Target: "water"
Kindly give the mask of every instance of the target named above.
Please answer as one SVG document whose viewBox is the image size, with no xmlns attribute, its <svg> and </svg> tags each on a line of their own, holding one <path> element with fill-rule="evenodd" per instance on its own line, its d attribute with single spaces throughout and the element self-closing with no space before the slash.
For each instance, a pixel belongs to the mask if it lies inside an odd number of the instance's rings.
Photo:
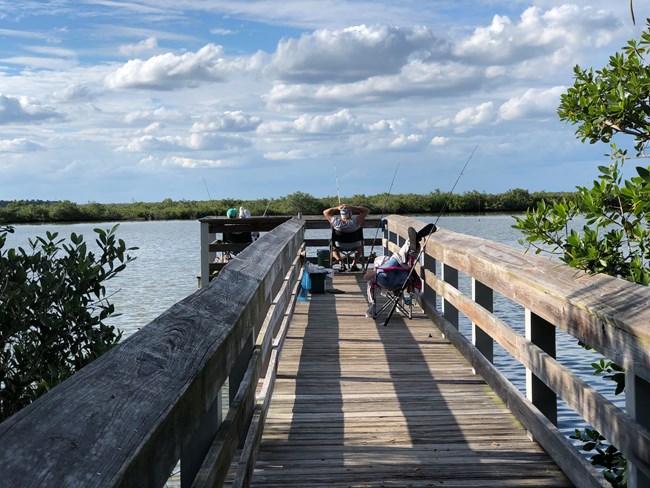
<svg viewBox="0 0 650 488">
<path fill-rule="evenodd" d="M 140 249 L 128 253 L 136 258 L 114 279 L 107 283 L 107 290 L 119 316 L 111 316 L 106 322 L 121 329 L 125 338 L 140 329 L 174 304 L 197 290 L 197 277 L 200 267 L 199 239 L 200 227 L 198 221 L 148 221 L 146 222 L 121 222 L 116 235 L 125 241 L 127 247 L 136 247 Z M 14 233 L 8 235 L 6 247 L 28 246 L 28 240 L 37 236 L 44 236 L 47 231 L 59 233 L 59 237 L 69 239 L 70 233 L 82 234 L 89 245 L 89 249 L 96 251 L 94 228 L 109 229 L 116 223 L 84 223 L 71 224 L 16 225 Z"/>
<path fill-rule="evenodd" d="M 175 303 L 196 291 L 200 264 L 200 225 L 198 221 L 156 221 L 152 222 L 120 222 L 118 237 L 124 239 L 128 247 L 140 247 L 131 253 L 136 258 L 108 287 L 112 294 L 111 301 L 121 315 L 112 317 L 107 322 L 121 329 L 126 337 L 143 327 Z M 442 216 L 437 223 L 439 227 L 474 236 L 488 239 L 513 247 L 523 249 L 517 241 L 521 234 L 511 227 L 515 221 L 511 215 L 476 215 L 472 216 Z M 613 383 L 593 376 L 589 363 L 599 360 L 600 356 L 582 349 L 574 338 L 558 332 L 557 347 L 557 359 L 619 405 L 623 405 L 625 396 L 612 397 Z M 67 239 L 72 232 L 83 234 L 87 241 L 94 241 L 93 229 L 99 227 L 105 229 L 112 227 L 115 223 L 85 224 L 15 225 L 16 232 L 8 237 L 7 247 L 26 246 L 29 238 L 55 231 Z M 520 334 L 524 332 L 524 312 L 522 307 L 495 293 L 494 313 Z M 525 390 L 525 370 L 496 344 L 495 349 L 495 365 L 521 390 Z M 574 428 L 587 426 L 567 405 L 560 401 L 558 410 L 560 428 L 567 435 L 572 434 Z M 470 296 L 471 279 L 459 274 L 459 288 Z M 471 323 L 461 316 L 460 331 L 471 339 Z M 308 237 L 329 237 L 329 230 L 309 230 Z M 418 217 L 425 222 L 434 222 L 438 217 Z M 374 237 L 374 231 L 367 230 L 366 237 Z"/>
</svg>

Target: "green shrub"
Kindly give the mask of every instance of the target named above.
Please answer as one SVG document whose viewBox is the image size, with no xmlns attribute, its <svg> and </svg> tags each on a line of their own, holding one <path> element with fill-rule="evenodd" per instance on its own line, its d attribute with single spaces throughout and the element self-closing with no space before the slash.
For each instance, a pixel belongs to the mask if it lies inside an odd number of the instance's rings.
<svg viewBox="0 0 650 488">
<path fill-rule="evenodd" d="M 114 306 L 109 302 L 105 286 L 107 281 L 115 277 L 133 258 L 126 253 L 137 248 L 126 248 L 124 241 L 116 237 L 117 226 L 107 230 L 95 229 L 99 253 L 90 252 L 82 236 L 72 233 L 69 244 L 56 233 L 47 232 L 45 237 L 30 239 L 28 248 L 6 248 L 7 234 L 13 232 L 13 228 L 0 226 L 0 422 L 27 405 L 115 345 L 121 337 L 121 332 L 105 323 L 105 319 L 114 313 Z"/>
</svg>

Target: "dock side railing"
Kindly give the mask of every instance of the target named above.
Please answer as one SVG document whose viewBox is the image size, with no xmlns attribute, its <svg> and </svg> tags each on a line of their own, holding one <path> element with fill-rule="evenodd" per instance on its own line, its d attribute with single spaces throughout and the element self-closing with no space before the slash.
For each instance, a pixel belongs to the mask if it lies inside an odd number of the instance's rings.
<svg viewBox="0 0 650 488">
<path fill-rule="evenodd" d="M 487 240 L 439 229 L 428 241 L 419 271 L 426 285 L 419 300 L 423 309 L 520 420 L 532 436 L 553 458 L 577 487 L 610 486 L 557 428 L 557 397 L 561 398 L 586 421 L 622 452 L 630 464 L 628 488 L 650 487 L 650 312 L 650 288 L 605 275 L 588 275 L 550 258 L 526 254 L 522 251 Z M 626 409 L 619 408 L 556 359 L 556 329 L 569 334 L 626 369 Z M 526 368 L 526 393 L 525 397 L 493 364 L 494 341 Z M 492 313 L 495 292 L 523 306 L 524 313 L 520 320 L 525 322 L 525 337 Z M 422 221 L 389 215 L 384 244 L 392 252 L 405 241 L 408 226 L 423 227 Z M 459 311 L 472 322 L 471 339 L 459 332 Z M 471 297 L 458 290 L 459 272 L 471 280 Z"/>
<path fill-rule="evenodd" d="M 244 453 L 233 486 L 246 486 L 255 461 L 255 445 L 259 438 L 274 379 L 278 350 L 292 315 L 301 275 L 305 222 L 293 218 L 270 231 L 230 262 L 212 282 L 176 304 L 139 331 L 28 406 L 0 424 L 0 485 L 10 487 L 36 486 L 49 487 L 163 487 L 180 460 L 180 482 L 182 487 L 220 486 L 227 475 L 238 447 L 243 445 Z M 226 416 L 222 419 L 222 388 L 228 379 L 230 404 Z M 255 393 L 261 376 L 264 381 L 263 391 Z"/>
<path fill-rule="evenodd" d="M 279 216 L 240 218 L 230 219 L 223 217 L 210 216 L 199 219 L 200 225 L 200 253 L 201 259 L 200 274 L 198 278 L 199 287 L 206 285 L 228 264 L 222 259 L 225 252 L 240 252 L 250 244 L 232 244 L 223 242 L 223 232 L 258 232 L 262 235 L 295 216 L 285 215 Z M 331 229 L 330 224 L 323 215 L 299 215 L 295 217 L 305 221 L 305 247 L 307 256 L 312 262 L 316 259 L 314 255 L 317 248 L 329 249 L 330 239 L 329 231 L 320 237 L 312 236 L 313 231 Z M 381 243 L 381 234 L 379 233 L 380 217 L 371 214 L 365 219 L 364 228 L 364 245 L 377 252 Z"/>
</svg>

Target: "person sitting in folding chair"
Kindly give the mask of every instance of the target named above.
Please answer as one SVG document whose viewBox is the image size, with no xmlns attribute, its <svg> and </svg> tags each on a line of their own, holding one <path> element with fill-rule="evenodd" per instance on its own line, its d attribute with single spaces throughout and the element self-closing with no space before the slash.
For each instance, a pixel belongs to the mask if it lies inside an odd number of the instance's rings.
<svg viewBox="0 0 650 488">
<path fill-rule="evenodd" d="M 330 223 L 332 228 L 332 248 L 331 252 L 332 258 L 331 262 L 332 266 L 337 262 L 340 264 L 340 271 L 346 271 L 344 260 L 349 260 L 350 255 L 354 255 L 350 268 L 351 271 L 357 271 L 357 261 L 360 261 L 363 255 L 363 225 L 365 220 L 369 213 L 369 209 L 365 207 L 342 204 L 338 206 L 326 209 L 323 213 Z M 336 210 L 340 211 L 340 217 L 335 214 Z M 353 216 L 353 211 L 357 211 L 359 215 Z"/>
<path fill-rule="evenodd" d="M 368 282 L 367 289 L 367 294 L 369 305 L 365 315 L 374 319 L 384 310 L 395 303 L 398 310 L 408 317 L 412 319 L 412 294 L 415 290 L 419 290 L 421 285 L 419 276 L 411 271 L 420 250 L 420 240 L 437 230 L 435 225 L 430 223 L 417 232 L 412 226 L 408 228 L 408 238 L 402 247 L 390 257 L 384 256 L 377 257 L 373 268 L 364 275 L 364 279 Z M 387 297 L 387 301 L 377 311 L 376 302 L 376 293 L 377 289 Z"/>
</svg>

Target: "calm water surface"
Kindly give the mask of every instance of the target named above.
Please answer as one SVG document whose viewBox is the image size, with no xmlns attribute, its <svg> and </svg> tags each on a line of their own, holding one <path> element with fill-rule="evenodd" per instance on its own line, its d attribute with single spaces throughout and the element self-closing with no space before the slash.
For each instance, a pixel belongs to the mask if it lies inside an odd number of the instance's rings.
<svg viewBox="0 0 650 488">
<path fill-rule="evenodd" d="M 120 222 L 117 234 L 119 238 L 123 239 L 128 247 L 140 248 L 129 253 L 137 259 L 126 266 L 124 271 L 108 283 L 107 287 L 113 294 L 110 299 L 120 315 L 111 317 L 107 322 L 123 330 L 125 337 L 140 329 L 175 303 L 196 291 L 200 266 L 199 243 L 199 223 L 195 221 L 156 221 L 152 222 Z M 107 229 L 113 227 L 114 223 L 85 223 L 61 225 L 23 225 L 15 226 L 16 233 L 9 235 L 7 246 L 11 247 L 26 246 L 29 238 L 45 235 L 46 231 L 58 232 L 60 237 L 68 238 L 74 232 L 82 235 L 89 244 L 94 243 L 96 234 L 92 230 L 96 228 Z"/>
</svg>

